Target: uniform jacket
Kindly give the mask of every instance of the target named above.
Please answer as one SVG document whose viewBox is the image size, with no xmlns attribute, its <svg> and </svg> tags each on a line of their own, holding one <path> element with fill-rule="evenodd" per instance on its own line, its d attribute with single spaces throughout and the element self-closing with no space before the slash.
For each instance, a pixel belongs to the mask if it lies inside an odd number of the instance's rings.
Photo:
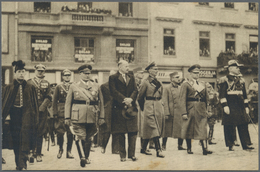
<svg viewBox="0 0 260 172">
<path fill-rule="evenodd" d="M 138 131 L 137 120 L 137 116 L 131 119 L 125 119 L 122 115 L 122 111 L 125 105 L 123 102 L 125 98 L 131 98 L 133 99 L 132 104 L 132 106 L 136 106 L 135 102 L 137 97 L 138 90 L 137 92 L 137 87 L 136 85 L 134 76 L 132 75 L 127 74 L 126 77 L 126 83 L 124 80 L 122 76 L 118 71 L 116 74 L 110 76 L 109 79 L 109 85 L 111 96 L 113 97 L 112 110 L 111 131 L 113 133 L 121 133 L 136 132 Z"/>
<path fill-rule="evenodd" d="M 38 132 L 38 136 L 41 136 L 47 133 L 48 132 L 47 121 L 48 117 L 48 113 L 47 108 L 52 99 L 50 85 L 48 81 L 43 79 L 42 79 L 38 82 L 36 77 L 29 79 L 27 82 L 30 84 L 35 86 L 37 95 L 39 110 L 39 123 L 37 128 Z"/>
<path fill-rule="evenodd" d="M 52 104 L 53 110 L 53 114 L 60 118 L 64 118 L 65 101 L 66 101 L 67 94 L 69 90 L 69 88 L 71 84 L 72 83 L 65 84 L 64 82 L 56 86 L 53 97 L 53 106 Z"/>
<path fill-rule="evenodd" d="M 22 120 L 21 137 L 22 151 L 28 151 L 34 149 L 35 147 L 36 140 L 35 139 L 36 137 L 37 125 L 39 121 L 38 103 L 37 100 L 36 90 L 34 86 L 24 80 L 22 84 L 23 92 L 23 111 L 22 116 L 23 114 Z M 2 95 L 2 120 L 4 121 L 8 114 L 9 114 L 10 110 L 14 103 L 15 98 L 19 87 L 19 83 L 15 79 L 11 84 L 7 85 L 3 90 Z"/>
<path fill-rule="evenodd" d="M 169 117 L 165 121 L 165 128 L 164 132 L 163 137 L 172 137 L 179 138 L 181 137 L 182 117 L 180 113 L 179 112 L 179 100 L 180 86 L 174 83 L 172 83 L 165 87 L 163 94 L 164 114 L 164 115 Z"/>
<path fill-rule="evenodd" d="M 99 114 L 99 118 L 104 118 L 104 111 L 103 98 L 102 93 L 97 83 L 96 83 L 91 80 L 89 80 L 86 85 L 82 80 L 77 83 L 74 83 L 70 86 L 65 103 L 65 119 L 71 119 L 72 124 L 73 123 L 94 123 L 98 122 L 96 121 Z M 98 105 L 90 105 L 91 102 L 98 102 Z M 76 102 L 84 102 L 85 100 L 85 104 L 79 103 Z"/>
<path fill-rule="evenodd" d="M 111 132 L 111 120 L 112 106 L 113 100 L 111 99 L 113 99 L 111 95 L 110 96 L 109 83 L 107 82 L 101 85 L 101 91 L 103 95 L 104 99 L 104 104 L 105 120 L 105 124 L 102 125 L 102 132 Z"/>
<path fill-rule="evenodd" d="M 199 88 L 195 87 L 198 85 L 193 81 L 195 80 L 190 80 L 188 81 L 183 83 L 181 87 L 179 101 L 180 99 L 180 109 L 179 114 L 183 115 L 187 114 L 188 118 L 188 120 L 181 120 L 183 121 L 181 134 L 181 138 L 185 139 L 206 140 L 207 138 L 207 110 L 208 94 L 206 86 L 207 85 L 203 82 L 199 82 Z M 195 98 L 199 98 L 203 100 L 201 101 L 190 101 L 187 99 L 192 99 Z"/>
<path fill-rule="evenodd" d="M 165 119 L 164 116 L 164 110 L 162 100 L 146 100 L 147 97 L 153 97 L 162 98 L 163 92 L 163 88 L 161 82 L 160 85 L 161 85 L 156 91 L 156 86 L 152 83 L 154 79 L 152 77 L 148 76 L 148 78 L 143 81 L 138 95 L 138 102 L 142 111 L 143 111 L 143 120 L 141 122 L 141 127 L 140 136 L 144 139 L 149 139 L 155 137 L 159 137 L 162 135 L 164 126 Z M 160 81 L 155 80 L 158 82 Z"/>
<path fill-rule="evenodd" d="M 223 115 L 222 124 L 225 125 L 238 125 L 245 124 L 249 122 L 249 119 L 245 111 L 245 108 L 248 103 L 248 101 L 245 87 L 245 83 L 244 79 L 239 77 L 229 75 L 222 77 L 220 80 L 219 98 L 223 108 L 227 105 L 228 106 L 230 110 L 230 114 L 228 116 L 224 111 Z"/>
</svg>

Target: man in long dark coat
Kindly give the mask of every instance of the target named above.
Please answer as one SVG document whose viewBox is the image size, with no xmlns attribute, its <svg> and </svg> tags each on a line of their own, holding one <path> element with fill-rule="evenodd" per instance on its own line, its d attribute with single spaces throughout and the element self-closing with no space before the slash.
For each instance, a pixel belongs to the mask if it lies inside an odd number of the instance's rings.
<svg viewBox="0 0 260 172">
<path fill-rule="evenodd" d="M 38 103 L 39 113 L 39 123 L 37 127 L 37 131 L 36 150 L 36 158 L 37 162 L 42 162 L 42 149 L 43 137 L 48 131 L 48 123 L 47 125 L 48 114 L 47 107 L 51 101 L 52 98 L 50 90 L 50 83 L 46 80 L 44 79 L 45 75 L 45 66 L 41 64 L 35 66 L 35 72 L 36 76 L 35 77 L 28 80 L 27 82 L 35 86 L 37 94 Z"/>
<path fill-rule="evenodd" d="M 141 130 L 143 142 L 141 146 L 142 147 L 141 152 L 142 153 L 147 155 L 151 155 L 151 153 L 147 151 L 147 146 L 150 139 L 153 139 L 156 149 L 156 156 L 161 158 L 165 158 L 162 152 L 159 140 L 160 136 L 161 137 L 163 132 L 165 119 L 164 118 L 164 112 L 162 100 L 163 90 L 162 84 L 161 82 L 157 80 L 156 76 L 158 72 L 158 68 L 154 62 L 150 63 L 145 69 L 149 72 L 149 76 L 142 82 L 140 90 L 138 96 L 138 101 L 141 111 L 142 109 L 143 115 L 143 121 L 141 118 Z"/>
<path fill-rule="evenodd" d="M 119 150 L 121 162 L 126 162 L 125 138 L 125 133 L 129 134 L 128 135 L 128 158 L 130 158 L 134 161 L 136 161 L 135 152 L 136 140 L 138 128 L 137 123 L 137 110 L 136 105 L 137 89 L 134 76 L 128 74 L 129 69 L 129 65 L 127 61 L 121 60 L 118 64 L 119 70 L 116 74 L 109 76 L 109 85 L 111 96 L 113 97 L 112 114 L 111 130 L 113 134 L 118 134 L 119 144 Z M 130 108 L 134 111 L 129 112 Z"/>
<path fill-rule="evenodd" d="M 170 137 L 178 138 L 178 150 L 187 150 L 182 147 L 183 141 L 183 139 L 181 139 L 182 117 L 179 113 L 179 103 L 180 85 L 183 81 L 177 71 L 172 73 L 170 73 L 171 84 L 165 87 L 163 94 L 164 111 L 165 119 L 165 129 L 162 136 L 163 140 L 162 147 L 163 150 L 167 150 L 166 149 L 167 138 Z M 187 146 L 188 145 L 190 145 L 191 141 L 190 139 L 186 139 Z"/>
<path fill-rule="evenodd" d="M 249 133 L 248 128 L 249 118 L 249 112 L 247 95 L 245 87 L 245 82 L 241 75 L 239 67 L 243 65 L 236 63 L 238 62 L 234 60 L 230 60 L 227 67 L 229 71 L 229 75 L 220 78 L 220 83 L 219 96 L 221 104 L 223 108 L 224 112 L 222 120 L 222 125 L 224 125 L 224 129 L 225 141 L 227 147 L 229 147 L 229 151 L 234 151 L 233 147 L 236 136 L 235 126 L 237 127 L 242 147 L 245 150 L 250 150 L 255 148 L 248 146 L 251 142 Z"/>
<path fill-rule="evenodd" d="M 200 69 L 200 65 L 196 64 L 191 66 L 187 71 L 190 72 L 191 78 L 189 81 L 183 83 L 181 87 L 180 94 L 180 114 L 182 115 L 183 119 L 181 135 L 183 139 L 189 139 L 200 140 L 201 146 L 202 144 L 203 155 L 212 154 L 212 151 L 207 150 L 207 110 L 208 94 L 205 82 L 198 81 Z M 188 154 L 194 154 L 191 150 L 191 145 L 189 145 L 187 150 Z"/>
<path fill-rule="evenodd" d="M 100 126 L 100 133 L 102 134 L 101 153 L 105 153 L 106 149 L 111 133 L 111 120 L 112 106 L 113 100 L 111 94 L 110 96 L 109 82 L 105 82 L 107 83 L 102 84 L 100 88 L 103 95 L 104 101 L 105 122 L 104 124 Z M 117 154 L 119 153 L 118 148 L 118 138 L 116 134 L 112 134 L 112 154 Z M 116 71 L 111 70 L 110 73 L 110 75 L 112 75 L 116 73 Z"/>
<path fill-rule="evenodd" d="M 35 148 L 36 138 L 36 129 L 38 122 L 39 115 L 38 112 L 38 108 L 36 91 L 35 87 L 24 80 L 25 70 L 25 63 L 20 60 L 19 61 L 15 61 L 11 64 L 15 67 L 15 79 L 12 83 L 8 85 L 3 89 L 2 100 L 2 118 L 5 119 L 9 113 L 10 115 L 10 129 L 13 143 L 13 147 L 15 156 L 16 170 L 22 170 L 27 169 L 27 166 L 26 162 L 28 158 L 29 151 Z"/>
</svg>

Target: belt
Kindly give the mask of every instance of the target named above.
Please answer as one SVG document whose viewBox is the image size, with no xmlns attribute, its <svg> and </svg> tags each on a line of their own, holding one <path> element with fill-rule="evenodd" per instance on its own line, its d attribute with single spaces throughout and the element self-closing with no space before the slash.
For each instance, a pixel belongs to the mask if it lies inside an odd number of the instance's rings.
<svg viewBox="0 0 260 172">
<path fill-rule="evenodd" d="M 24 106 L 13 105 L 13 107 L 18 108 L 22 108 Z"/>
<path fill-rule="evenodd" d="M 161 100 L 161 97 L 146 97 L 146 100 Z"/>
<path fill-rule="evenodd" d="M 87 104 L 86 101 L 82 100 L 73 100 L 73 104 Z M 91 101 L 90 100 L 89 105 L 98 105 L 98 101 Z"/>
<path fill-rule="evenodd" d="M 243 95 L 243 94 L 242 90 L 236 90 L 234 91 L 227 91 L 227 94 L 230 95 Z"/>
<path fill-rule="evenodd" d="M 188 98 L 185 100 L 190 101 L 196 101 L 201 102 L 205 102 L 207 101 L 203 98 L 204 99 L 196 98 Z"/>
</svg>

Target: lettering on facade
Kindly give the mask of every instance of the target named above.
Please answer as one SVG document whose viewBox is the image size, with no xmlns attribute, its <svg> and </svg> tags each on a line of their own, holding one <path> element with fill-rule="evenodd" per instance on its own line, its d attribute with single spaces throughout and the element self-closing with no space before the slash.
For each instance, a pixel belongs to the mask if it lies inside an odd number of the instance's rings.
<svg viewBox="0 0 260 172">
<path fill-rule="evenodd" d="M 216 70 L 200 70 L 200 78 L 216 78 Z"/>
</svg>

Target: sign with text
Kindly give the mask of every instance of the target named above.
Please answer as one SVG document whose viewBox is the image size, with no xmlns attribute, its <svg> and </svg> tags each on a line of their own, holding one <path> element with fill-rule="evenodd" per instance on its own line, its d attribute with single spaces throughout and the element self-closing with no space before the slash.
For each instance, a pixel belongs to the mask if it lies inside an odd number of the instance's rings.
<svg viewBox="0 0 260 172">
<path fill-rule="evenodd" d="M 200 70 L 200 75 L 199 73 L 200 77 L 201 78 L 216 78 L 216 70 Z"/>
</svg>

